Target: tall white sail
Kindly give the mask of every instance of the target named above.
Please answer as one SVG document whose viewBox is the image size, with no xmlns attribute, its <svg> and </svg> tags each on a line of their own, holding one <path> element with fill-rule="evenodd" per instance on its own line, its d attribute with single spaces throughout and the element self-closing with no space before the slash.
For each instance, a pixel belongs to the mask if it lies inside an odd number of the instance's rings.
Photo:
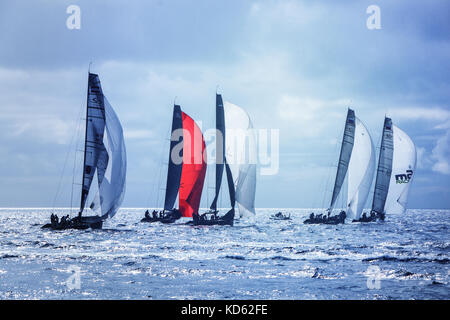
<svg viewBox="0 0 450 320">
<path fill-rule="evenodd" d="M 225 101 L 224 105 L 225 123 L 225 149 L 226 160 L 231 171 L 235 188 L 235 198 L 239 209 L 240 217 L 255 215 L 256 168 L 257 154 L 256 138 L 252 123 L 247 113 L 240 107 Z"/>
<path fill-rule="evenodd" d="M 358 117 L 355 117 L 355 130 L 353 150 L 351 156 L 348 169 L 348 187 L 347 210 L 347 217 L 355 219 L 359 219 L 366 202 L 373 179 L 375 167 L 375 152 L 372 139 L 367 129 Z"/>
<path fill-rule="evenodd" d="M 396 126 L 393 124 L 393 136 L 394 148 L 393 157 L 392 172 L 389 186 L 389 190 L 385 206 L 385 210 L 387 214 L 396 213 L 403 213 L 406 209 L 407 201 L 410 187 L 416 167 L 416 149 L 414 143 L 407 134 Z"/>
<path fill-rule="evenodd" d="M 126 159 L 126 152 L 122 127 L 116 114 L 105 97 L 104 99 L 105 109 L 106 130 L 105 131 L 104 144 L 109 160 L 105 170 L 104 176 L 99 185 L 100 204 L 102 217 L 113 217 L 121 205 L 125 193 L 126 173 L 127 162 Z"/>
<path fill-rule="evenodd" d="M 86 129 L 85 154 L 82 191 L 81 198 L 80 212 L 83 212 L 84 206 L 88 197 L 93 199 L 89 207 L 94 211 L 103 219 L 114 216 L 122 203 L 125 191 L 126 169 L 126 151 L 125 147 L 122 127 L 118 118 L 111 106 L 102 92 L 100 80 L 97 74 L 89 73 L 88 97 Z"/>
</svg>

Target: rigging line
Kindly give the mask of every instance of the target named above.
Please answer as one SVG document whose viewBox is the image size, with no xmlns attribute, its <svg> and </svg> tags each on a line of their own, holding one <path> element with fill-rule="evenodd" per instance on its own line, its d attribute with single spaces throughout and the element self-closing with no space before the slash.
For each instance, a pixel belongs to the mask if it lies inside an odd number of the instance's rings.
<svg viewBox="0 0 450 320">
<path fill-rule="evenodd" d="M 158 168 L 159 166 L 158 173 L 158 179 L 157 184 L 154 184 L 154 185 L 156 192 L 156 199 L 155 208 L 159 208 L 161 188 L 162 180 L 162 175 L 163 169 L 162 171 L 164 160 L 164 150 L 167 145 L 167 139 L 164 139 L 161 144 L 160 155 L 160 157 L 158 163 Z M 168 135 L 171 130 L 170 127 L 166 132 L 166 136 Z M 169 143 L 169 151 L 170 149 L 170 141 Z"/>
<path fill-rule="evenodd" d="M 60 194 L 61 190 L 62 178 L 63 180 L 64 173 L 66 169 L 68 161 L 74 142 L 74 140 L 76 144 L 76 139 L 80 124 L 78 120 L 77 120 L 76 123 L 76 129 L 74 133 L 72 135 L 68 149 L 66 153 L 66 155 L 62 171 L 61 172 L 57 188 L 53 202 L 52 206 L 52 210 L 54 211 L 57 199 Z M 84 108 L 80 107 L 77 117 L 77 119 L 81 117 L 82 109 Z"/>
<path fill-rule="evenodd" d="M 76 167 L 77 153 L 75 152 L 73 165 L 72 178 L 71 190 L 70 213 L 71 215 L 73 212 L 73 189 L 75 182 L 75 175 Z M 81 107 L 80 110 L 78 118 L 78 124 L 76 132 L 75 149 L 77 150 L 79 146 L 79 137 L 81 129 L 81 127 L 82 119 L 81 121 L 83 107 Z M 82 180 L 81 187 L 83 183 L 83 181 Z"/>
<path fill-rule="evenodd" d="M 339 158 L 338 158 L 336 167 L 334 164 L 335 162 L 335 155 L 338 154 L 338 149 L 344 141 L 341 141 L 341 144 L 337 143 L 334 144 L 334 148 L 332 157 L 329 158 L 329 163 L 328 168 L 327 179 L 323 182 L 325 182 L 325 191 L 323 194 L 322 205 L 324 208 L 328 208 L 328 203 L 327 205 L 326 201 L 328 197 L 328 193 L 331 193 L 330 199 L 332 196 L 333 190 L 330 190 L 330 186 L 332 182 L 332 177 L 335 176 L 336 172 L 332 172 L 334 168 L 338 169 L 339 163 Z M 342 137 L 345 130 L 345 125 L 344 128 L 340 130 L 339 135 L 338 137 Z"/>
<path fill-rule="evenodd" d="M 157 159 L 156 164 L 158 167 L 158 172 L 157 179 L 152 179 L 152 186 L 146 200 L 146 206 L 147 208 L 153 205 L 153 209 L 158 209 L 159 195 L 160 190 L 159 189 L 161 177 L 161 166 L 163 162 L 163 152 L 165 144 L 165 139 L 163 139 L 159 144 L 159 151 L 157 154 Z M 156 196 L 155 198 L 155 194 L 156 192 Z"/>
<path fill-rule="evenodd" d="M 210 183 L 209 179 L 210 175 L 210 170 L 208 170 L 208 165 L 207 163 L 206 176 L 206 204 L 205 208 L 207 208 L 209 204 L 209 195 Z M 204 197 L 202 198 L 204 199 Z M 203 201 L 204 204 L 204 200 Z"/>
</svg>

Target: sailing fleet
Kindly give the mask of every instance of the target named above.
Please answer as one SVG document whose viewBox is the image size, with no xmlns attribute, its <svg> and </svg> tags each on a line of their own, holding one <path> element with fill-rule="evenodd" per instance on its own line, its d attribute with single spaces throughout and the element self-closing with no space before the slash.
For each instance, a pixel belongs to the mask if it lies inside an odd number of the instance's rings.
<svg viewBox="0 0 450 320">
<path fill-rule="evenodd" d="M 344 223 L 348 219 L 353 222 L 372 222 L 378 220 L 384 221 L 386 212 L 391 213 L 403 213 L 406 209 L 408 195 L 416 164 L 416 149 L 414 144 L 407 134 L 391 123 L 392 119 L 385 117 L 383 128 L 371 210 L 369 215 L 363 211 L 371 188 L 375 167 L 375 149 L 369 132 L 364 124 L 355 114 L 354 110 L 348 109 L 333 191 L 330 205 L 323 215 L 311 213 L 310 217 L 303 222 L 307 224 L 335 224 Z M 346 208 L 341 210 L 338 215 L 332 215 L 337 199 L 341 193 L 345 178 L 347 178 L 347 195 Z"/>
<path fill-rule="evenodd" d="M 207 212 L 200 212 L 200 204 L 207 168 L 205 139 L 197 123 L 175 103 L 173 108 L 164 207 L 160 210 L 146 211 L 141 221 L 149 223 L 159 222 L 167 224 L 174 223 L 182 217 L 189 218 L 188 225 L 233 225 L 236 220 L 255 216 L 256 168 L 257 147 L 253 124 L 249 115 L 243 108 L 223 100 L 222 95 L 216 93 L 216 133 L 215 190 L 214 197 Z M 354 110 L 348 108 L 333 189 L 328 208 L 322 213 L 311 213 L 305 224 L 338 224 L 348 222 L 365 222 L 384 221 L 386 213 L 400 213 L 406 210 L 408 195 L 416 164 L 416 151 L 414 143 L 406 133 L 393 124 L 391 118 L 385 117 L 376 171 L 376 153 L 372 138 L 366 126 L 355 114 Z M 105 220 L 113 217 L 121 206 L 125 192 L 127 159 L 122 126 L 112 107 L 103 93 L 99 76 L 89 71 L 86 110 L 83 167 L 78 215 L 72 218 L 67 216 L 60 219 L 52 213 L 50 222 L 42 227 L 55 230 L 101 228 Z M 217 205 L 221 189 L 226 189 L 230 206 L 221 213 Z M 375 175 L 371 211 L 364 211 Z M 287 220 L 291 217 L 278 211 L 273 220 Z M 338 197 L 345 199 L 345 207 L 336 209 Z M 222 181 L 226 181 L 226 188 L 222 188 Z"/>
</svg>

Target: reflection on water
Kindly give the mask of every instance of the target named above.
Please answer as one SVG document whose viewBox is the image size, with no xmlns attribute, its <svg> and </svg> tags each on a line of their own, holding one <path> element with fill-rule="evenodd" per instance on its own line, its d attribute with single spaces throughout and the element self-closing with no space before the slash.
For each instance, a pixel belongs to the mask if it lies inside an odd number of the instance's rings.
<svg viewBox="0 0 450 320">
<path fill-rule="evenodd" d="M 254 222 L 237 222 L 234 227 L 213 226 L 205 227 L 185 226 L 183 222 L 173 225 L 139 223 L 144 209 L 123 209 L 111 220 L 104 223 L 104 230 L 75 230 L 54 232 L 40 229 L 40 225 L 49 219 L 50 211 L 43 209 L 0 209 L 0 299 L 265 299 L 450 299 L 449 268 L 450 235 L 449 210 L 412 210 L 403 215 L 388 216 L 384 223 L 333 225 L 304 225 L 302 222 L 310 212 L 304 209 L 289 210 L 292 220 L 275 222 L 268 217 L 279 209 L 259 209 Z M 79 271 L 80 289 L 66 285 L 75 278 L 74 267 Z M 369 289 L 377 280 L 380 288 Z M 59 216 L 69 211 L 58 210 Z"/>
</svg>

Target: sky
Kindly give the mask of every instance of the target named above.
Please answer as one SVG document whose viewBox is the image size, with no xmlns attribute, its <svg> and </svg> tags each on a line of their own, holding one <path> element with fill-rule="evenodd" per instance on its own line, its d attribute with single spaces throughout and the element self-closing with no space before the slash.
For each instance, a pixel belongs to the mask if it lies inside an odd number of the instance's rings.
<svg viewBox="0 0 450 320">
<path fill-rule="evenodd" d="M 327 207 L 330 195 L 330 179 L 337 161 L 347 107 L 351 107 L 368 128 L 375 144 L 379 144 L 384 115 L 390 116 L 395 124 L 409 135 L 417 146 L 418 161 L 408 206 L 412 208 L 450 208 L 450 7 L 449 1 L 389 0 L 352 1 L 272 0 L 262 1 L 226 0 L 75 1 L 25 0 L 0 2 L 0 195 L 0 207 L 70 207 L 72 186 L 79 188 L 82 153 L 80 122 L 86 106 L 87 71 L 91 61 L 91 71 L 99 74 L 104 92 L 122 122 L 127 150 L 128 168 L 124 207 L 161 206 L 169 134 L 174 100 L 205 129 L 214 127 L 215 93 L 217 88 L 226 100 L 243 107 L 250 116 L 255 128 L 279 130 L 279 169 L 276 175 L 257 175 L 256 207 Z M 80 7 L 80 29 L 67 29 L 66 22 L 70 15 L 66 11 L 71 4 Z M 380 29 L 368 29 L 366 22 L 370 15 L 366 11 L 371 4 L 380 7 Z M 212 195 L 213 171 L 209 169 L 201 205 L 205 208 Z M 79 194 L 72 196 L 74 207 L 78 204 Z"/>
</svg>

